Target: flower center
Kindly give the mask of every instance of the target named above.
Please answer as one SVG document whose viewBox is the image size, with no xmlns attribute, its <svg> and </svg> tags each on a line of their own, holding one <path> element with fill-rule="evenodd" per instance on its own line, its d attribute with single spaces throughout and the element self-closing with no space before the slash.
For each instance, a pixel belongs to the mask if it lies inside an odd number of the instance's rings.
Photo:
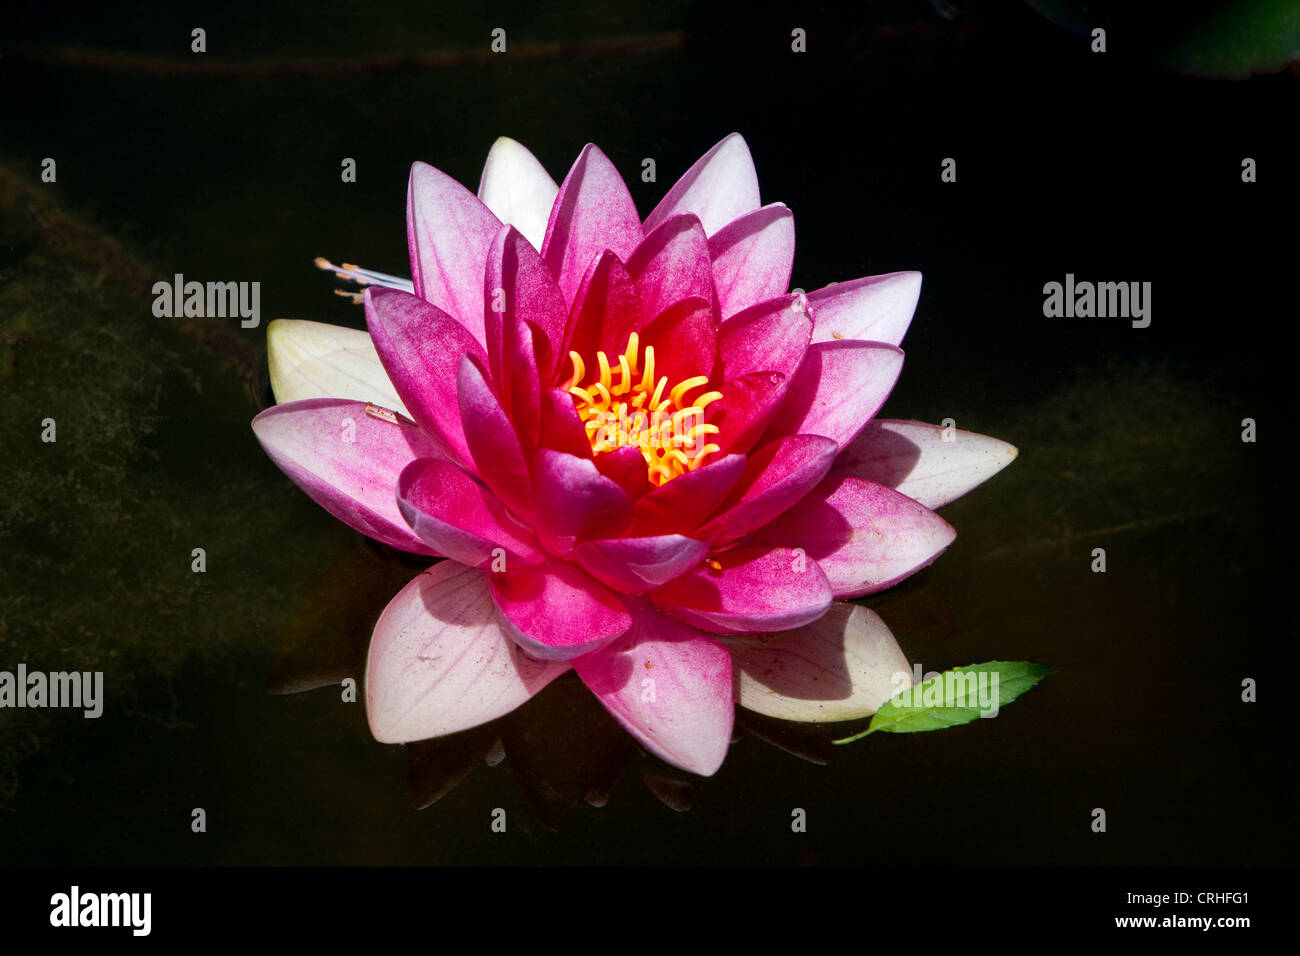
<svg viewBox="0 0 1300 956">
<path fill-rule="evenodd" d="M 564 387 L 574 397 L 575 405 L 584 425 L 593 453 L 598 454 L 628 447 L 638 447 L 647 463 L 650 482 L 656 486 L 699 467 L 706 457 L 721 450 L 718 445 L 700 440 L 719 431 L 718 426 L 703 422 L 704 408 L 723 396 L 718 391 L 708 391 L 690 400 L 687 394 L 709 383 L 706 376 L 693 376 L 669 388 L 667 376 L 655 377 L 654 347 L 648 345 L 641 354 L 638 333 L 631 333 L 625 352 L 617 356 L 617 364 L 612 366 L 604 351 L 596 352 L 597 370 L 591 381 L 583 385 L 588 367 L 578 352 L 569 352 L 574 374 Z"/>
</svg>

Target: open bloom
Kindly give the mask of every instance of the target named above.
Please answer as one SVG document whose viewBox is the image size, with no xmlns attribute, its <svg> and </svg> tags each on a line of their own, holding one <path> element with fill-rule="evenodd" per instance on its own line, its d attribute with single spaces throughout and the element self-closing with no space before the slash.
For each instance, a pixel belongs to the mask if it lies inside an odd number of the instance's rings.
<svg viewBox="0 0 1300 956">
<path fill-rule="evenodd" d="M 763 205 L 745 141 L 733 134 L 702 156 L 643 221 L 612 162 L 594 145 L 585 147 L 559 188 L 527 149 L 503 138 L 492 147 L 477 196 L 429 165 L 413 166 L 406 203 L 411 282 L 351 267 L 336 270 L 363 284 L 368 334 L 304 322 L 274 322 L 269 332 L 272 379 L 279 404 L 256 417 L 252 427 L 271 458 L 313 499 L 361 533 L 405 551 L 444 557 L 395 596 L 377 622 L 369 653 L 366 694 L 370 726 L 379 741 L 400 742 L 447 734 L 491 720 L 518 706 L 569 667 L 643 746 L 681 768 L 708 775 L 720 766 L 730 741 L 735 703 L 772 716 L 821 721 L 867 716 L 897 689 L 890 677 L 909 668 L 887 628 L 870 610 L 838 601 L 884 589 L 931 562 L 955 537 L 933 510 L 987 478 L 1013 459 L 1016 449 L 997 440 L 918 423 L 872 419 L 902 371 L 900 343 L 918 300 L 921 276 L 913 271 L 867 277 L 806 293 L 788 291 L 794 248 L 793 214 L 782 204 Z"/>
</svg>

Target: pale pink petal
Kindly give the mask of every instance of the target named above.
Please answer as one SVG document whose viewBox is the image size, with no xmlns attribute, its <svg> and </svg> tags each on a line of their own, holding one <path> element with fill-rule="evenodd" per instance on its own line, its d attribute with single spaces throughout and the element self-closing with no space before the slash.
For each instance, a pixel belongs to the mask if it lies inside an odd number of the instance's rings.
<svg viewBox="0 0 1300 956">
<path fill-rule="evenodd" d="M 625 593 L 637 593 L 661 586 L 693 568 L 703 560 L 709 549 L 705 542 L 676 534 L 667 534 L 658 536 L 624 538 L 590 541 L 579 545 L 574 554 L 575 561 L 594 577 L 616 590 Z"/>
<path fill-rule="evenodd" d="M 770 632 L 792 629 L 815 620 L 830 606 L 832 594 L 829 582 L 815 561 L 788 548 L 744 548 L 717 553 L 698 568 L 649 594 L 656 605 L 689 624 L 703 630 L 720 633 Z"/>
<path fill-rule="evenodd" d="M 568 660 L 590 652 L 624 634 L 633 622 L 622 601 L 617 595 L 575 566 L 562 561 L 552 561 L 540 566 L 514 569 L 489 575 L 492 597 L 501 613 L 501 622 L 505 632 L 529 654 L 542 660 Z"/>
<path fill-rule="evenodd" d="M 627 636 L 574 662 L 575 671 L 623 727 L 652 753 L 675 766 L 709 777 L 721 766 L 729 747 L 734 723 L 734 687 L 731 659 L 726 649 L 707 636 L 650 608 L 638 608 L 636 626 Z"/>
<path fill-rule="evenodd" d="M 910 498 L 880 484 L 853 477 L 829 477 L 790 510 L 750 535 L 752 544 L 800 548 L 820 565 L 838 598 L 856 597 L 882 590 L 933 562 L 955 537 L 955 531 L 941 517 Z"/>
<path fill-rule="evenodd" d="M 793 214 L 782 203 L 764 206 L 728 224 L 709 238 L 708 247 L 713 263 L 713 276 L 721 316 L 725 319 L 754 305 L 784 294 L 788 290 L 795 249 Z"/>
<path fill-rule="evenodd" d="M 253 418 L 252 427 L 260 444 L 277 466 L 314 501 L 355 530 L 393 547 L 419 554 L 437 554 L 410 529 L 397 507 L 395 492 L 401 470 L 418 458 L 436 457 L 439 453 L 433 442 L 414 425 L 366 403 L 339 399 L 313 399 L 273 406 Z"/>
<path fill-rule="evenodd" d="M 508 565 L 542 563 L 544 557 L 532 532 L 515 521 L 490 492 L 451 462 L 434 459 L 420 459 L 407 466 L 399 477 L 397 488 L 398 506 L 404 518 L 420 538 L 441 553 L 463 564 L 478 567 L 488 565 L 495 559 L 507 560 Z"/>
<path fill-rule="evenodd" d="M 765 437 L 769 440 L 782 435 L 799 433 L 823 435 L 834 440 L 843 448 L 876 413 L 892 390 L 901 372 L 904 353 L 894 346 L 881 343 L 846 341 L 815 344 L 809 347 L 802 365 L 788 386 L 786 398 L 768 426 Z"/>
<path fill-rule="evenodd" d="M 742 535 L 767 523 L 793 506 L 823 480 L 835 459 L 838 447 L 834 441 L 817 435 L 792 435 L 776 440 L 749 455 L 745 470 L 719 514 L 697 531 L 698 536 L 716 547 L 734 541 Z"/>
<path fill-rule="evenodd" d="M 589 143 L 579 156 L 562 184 L 553 206 L 541 252 L 557 281 L 566 303 L 572 304 L 584 277 L 598 256 L 608 249 L 625 262 L 642 239 L 641 224 L 633 201 L 622 179 L 613 165 L 601 150 Z"/>
<path fill-rule="evenodd" d="M 813 343 L 844 340 L 855 340 L 883 342 L 897 346 L 901 343 L 913 316 L 920 295 L 921 273 L 913 271 L 906 271 L 862 278 L 831 285 L 807 294 L 815 321 L 812 339 Z"/>
<path fill-rule="evenodd" d="M 491 721 L 517 708 L 567 669 L 568 664 L 536 661 L 523 653 L 501 630 L 484 573 L 446 560 L 421 573 L 391 600 L 377 622 L 369 649 L 366 673 L 366 704 L 371 733 L 382 743 L 403 743 L 457 732 Z"/>
<path fill-rule="evenodd" d="M 396 390 L 417 423 L 440 443 L 446 456 L 465 464 L 470 461 L 457 398 L 457 370 L 464 355 L 484 358 L 482 346 L 462 326 L 436 307 L 408 293 L 384 288 L 369 288 L 364 294 L 366 320 L 375 347 Z"/>
<path fill-rule="evenodd" d="M 822 618 L 808 625 L 763 639 L 733 641 L 728 644 L 738 675 L 738 703 L 749 710 L 778 719 L 808 722 L 828 722 L 858 719 L 872 715 L 889 698 L 912 684 L 910 665 L 888 628 L 876 613 L 864 607 L 836 601 Z"/>
<path fill-rule="evenodd" d="M 831 475 L 852 475 L 886 485 L 932 509 L 949 503 L 995 475 L 1013 461 L 1018 453 L 1016 447 L 995 438 L 966 431 L 913 421 L 875 419 L 841 453 L 832 467 Z"/>
<path fill-rule="evenodd" d="M 501 223 L 475 195 L 444 173 L 426 164 L 418 162 L 412 166 L 408 188 L 407 213 L 408 239 L 414 285 L 418 295 L 460 322 L 478 342 L 485 344 L 483 287 L 488 251 Z"/>
<path fill-rule="evenodd" d="M 551 208 L 558 192 L 558 186 L 531 152 L 515 140 L 501 136 L 493 143 L 485 163 L 478 191 L 479 200 L 503 223 L 514 225 L 535 249 L 540 249 L 544 239 Z"/>
<path fill-rule="evenodd" d="M 647 233 L 672 215 L 691 212 L 700 219 L 707 235 L 712 235 L 735 219 L 759 208 L 760 202 L 757 176 L 747 144 L 739 134 L 733 133 L 723 139 L 700 158 L 677 182 L 645 221 Z"/>
<path fill-rule="evenodd" d="M 367 331 L 303 320 L 276 319 L 267 326 L 267 344 L 270 381 L 277 402 L 282 403 L 317 398 L 338 398 L 369 402 L 412 417 L 401 401 L 380 360 Z"/>
</svg>

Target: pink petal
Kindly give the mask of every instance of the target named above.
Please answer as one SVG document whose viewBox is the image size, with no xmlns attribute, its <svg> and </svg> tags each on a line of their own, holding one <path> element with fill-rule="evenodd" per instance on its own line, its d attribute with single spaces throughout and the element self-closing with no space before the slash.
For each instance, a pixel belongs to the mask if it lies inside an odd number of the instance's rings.
<svg viewBox="0 0 1300 956">
<path fill-rule="evenodd" d="M 782 295 L 788 290 L 795 249 L 793 214 L 781 203 L 769 205 L 734 220 L 709 238 L 708 247 L 713 263 L 713 276 L 721 317 L 730 317 L 754 305 Z"/>
<path fill-rule="evenodd" d="M 634 283 L 623 264 L 615 254 L 607 251 L 598 258 L 584 278 L 570 313 L 563 355 L 558 363 L 557 381 L 566 382 L 572 377 L 573 368 L 567 352 L 576 351 L 589 364 L 597 351 L 604 351 L 609 356 L 620 354 L 625 350 L 631 333 L 640 329 L 644 323 L 641 306 Z"/>
<path fill-rule="evenodd" d="M 438 456 L 437 446 L 415 426 L 379 409 L 384 418 L 367 413 L 367 403 L 338 399 L 320 398 L 282 404 L 263 411 L 253 419 L 252 427 L 260 444 L 277 466 L 314 501 L 350 527 L 381 542 L 411 553 L 430 555 L 438 553 L 414 534 L 398 510 L 395 494 L 399 474 L 412 460 Z"/>
<path fill-rule="evenodd" d="M 412 166 L 408 188 L 407 211 L 408 240 L 414 286 L 419 296 L 460 322 L 478 342 L 484 343 L 483 284 L 488 252 L 501 223 L 474 194 L 442 172 L 426 164 L 418 162 Z"/>
<path fill-rule="evenodd" d="M 592 460 L 601 474 L 613 481 L 634 501 L 653 488 L 649 480 L 648 465 L 639 447 L 633 446 L 626 446 L 615 450 L 595 455 Z"/>
<path fill-rule="evenodd" d="M 720 431 L 712 437 L 712 441 L 720 446 L 721 454 L 742 454 L 749 451 L 763 435 L 785 400 L 789 380 L 779 372 L 761 371 L 747 374 L 725 382 L 717 389 L 724 396 L 710 405 L 706 411 L 705 420 L 719 426 Z"/>
<path fill-rule="evenodd" d="M 539 446 L 581 457 L 591 457 L 591 447 L 584 426 L 575 406 L 572 395 L 558 388 L 543 390 L 540 396 L 540 428 Z"/>
<path fill-rule="evenodd" d="M 758 180 L 747 144 L 739 134 L 733 133 L 722 140 L 701 157 L 676 183 L 646 220 L 644 229 L 648 232 L 674 214 L 691 213 L 699 217 L 707 235 L 712 235 L 733 220 L 758 208 L 760 204 Z"/>
<path fill-rule="evenodd" d="M 552 205 L 558 192 L 557 185 L 530 151 L 512 139 L 502 136 L 493 143 L 485 163 L 477 195 L 502 223 L 513 224 L 535 249 L 541 249 Z"/>
<path fill-rule="evenodd" d="M 941 517 L 906 496 L 874 482 L 844 476 L 828 478 L 797 505 L 750 536 L 752 544 L 800 548 L 820 565 L 838 598 L 856 597 L 882 590 L 931 563 L 955 539 L 955 532 Z"/>
<path fill-rule="evenodd" d="M 746 709 L 778 719 L 811 722 L 828 722 L 858 719 L 875 713 L 886 700 L 912 684 L 909 662 L 880 616 L 866 608 L 836 601 L 822 618 L 808 625 L 761 640 L 742 640 L 728 644 L 738 673 L 738 703 Z"/>
<path fill-rule="evenodd" d="M 573 663 L 580 677 L 623 727 L 652 753 L 675 766 L 707 777 L 720 767 L 729 748 L 734 719 L 732 664 L 728 651 L 712 639 L 650 608 L 638 610 L 636 628 L 624 638 Z"/>
<path fill-rule="evenodd" d="M 562 184 L 552 209 L 541 254 L 554 275 L 567 304 L 573 302 L 583 278 L 599 255 L 609 249 L 625 262 L 642 238 L 640 221 L 632 198 L 614 166 L 600 149 L 589 143 L 579 156 Z"/>
<path fill-rule="evenodd" d="M 479 475 L 502 502 L 525 521 L 531 516 L 532 496 L 532 482 L 517 432 L 492 389 L 480 363 L 466 354 L 461 360 L 457 378 L 460 416 L 467 425 L 465 433 L 470 457 Z"/>
<path fill-rule="evenodd" d="M 781 435 L 799 433 L 823 435 L 844 446 L 858 433 L 885 401 L 901 373 L 903 353 L 894 346 L 880 343 L 846 341 L 814 344 L 808 349 L 803 363 L 789 386 L 786 399 L 768 426 L 766 437 L 770 439 Z"/>
<path fill-rule="evenodd" d="M 541 448 L 534 461 L 534 472 L 536 487 L 535 526 L 544 546 L 554 554 L 567 555 L 581 541 L 619 536 L 630 526 L 632 518 L 632 503 L 619 485 L 599 472 L 592 460 Z"/>
<path fill-rule="evenodd" d="M 1008 443 L 980 434 L 918 422 L 875 419 L 842 452 L 831 471 L 831 475 L 853 475 L 890 487 L 932 509 L 949 503 L 990 478 L 1016 459 L 1019 450 Z M 946 432 L 951 440 L 943 440 Z"/>
<path fill-rule="evenodd" d="M 634 509 L 635 521 L 630 533 L 638 536 L 674 533 L 690 533 L 712 514 L 736 484 L 744 470 L 746 460 L 743 455 L 727 455 L 713 460 L 697 469 L 670 480 L 648 492 L 636 501 Z"/>
<path fill-rule="evenodd" d="M 366 673 L 366 706 L 372 734 L 382 743 L 401 743 L 453 733 L 486 723 L 517 708 L 567 669 L 568 664 L 539 662 L 528 657 L 501 631 L 484 573 L 446 560 L 421 573 L 391 600 L 377 622 L 369 649 Z"/>
<path fill-rule="evenodd" d="M 789 378 L 796 373 L 807 351 L 813 326 L 812 320 L 798 294 L 768 300 L 745 310 L 721 323 L 718 343 L 723 381 L 729 381 L 755 372 L 776 371 Z"/>
<path fill-rule="evenodd" d="M 713 275 L 709 242 L 698 219 L 693 214 L 670 217 L 648 234 L 627 262 L 627 270 L 634 280 L 646 320 L 658 315 L 683 299 L 697 297 L 710 305 L 714 302 Z"/>
<path fill-rule="evenodd" d="M 748 532 L 767 523 L 793 506 L 821 482 L 834 462 L 838 447 L 834 441 L 817 435 L 792 435 L 770 443 L 749 456 L 745 470 L 720 514 L 699 530 L 697 535 L 715 546 L 731 542 Z"/>
<path fill-rule="evenodd" d="M 537 564 L 544 559 L 532 532 L 515 521 L 489 492 L 454 464 L 438 459 L 420 459 L 408 465 L 399 476 L 397 487 L 398 506 L 403 516 L 419 537 L 439 552 L 463 564 L 478 567 L 491 563 L 501 548 L 512 563 Z"/>
<path fill-rule="evenodd" d="M 717 360 L 717 327 L 716 315 L 711 305 L 703 299 L 692 297 L 680 301 L 659 315 L 644 328 L 641 338 L 641 345 L 654 348 L 656 378 L 667 376 L 670 387 L 695 375 L 711 376 Z M 707 390 L 707 386 L 689 393 L 697 396 Z"/>
<path fill-rule="evenodd" d="M 374 345 L 397 392 L 417 423 L 440 444 L 446 456 L 465 464 L 470 460 L 457 397 L 457 371 L 463 356 L 470 355 L 482 360 L 485 356 L 482 346 L 456 321 L 434 306 L 410 294 L 396 290 L 371 287 L 364 292 L 365 315 Z"/>
<path fill-rule="evenodd" d="M 554 365 L 562 347 L 567 308 L 550 272 L 538 253 L 513 226 L 503 226 L 496 235 L 488 255 L 485 279 L 485 333 L 489 366 L 495 382 L 506 383 L 513 372 L 506 358 L 514 349 L 516 326 L 527 321 L 544 333 L 545 363 L 532 359 L 542 381 L 549 383 L 555 374 Z"/>
<path fill-rule="evenodd" d="M 832 600 L 831 586 L 816 562 L 788 548 L 742 548 L 718 553 L 694 571 L 649 594 L 655 604 L 692 626 L 718 633 L 771 632 L 792 629 L 813 621 L 825 612 Z"/>
<path fill-rule="evenodd" d="M 500 613 L 504 631 L 529 654 L 543 660 L 569 660 L 592 651 L 626 632 L 633 621 L 617 595 L 573 565 L 560 561 L 553 561 L 539 567 L 528 567 L 490 575 L 491 593 Z"/>
<path fill-rule="evenodd" d="M 867 277 L 830 285 L 809 294 L 808 300 L 814 314 L 815 324 L 812 339 L 814 343 L 842 340 L 857 340 L 883 342 L 897 346 L 901 343 L 914 313 L 920 295 L 921 277 L 920 272 L 908 271 Z"/>
<path fill-rule="evenodd" d="M 616 590 L 625 593 L 637 593 L 664 585 L 699 564 L 708 553 L 708 545 L 701 541 L 675 534 L 657 536 L 590 541 L 579 545 L 575 552 L 575 560 L 594 577 Z"/>
</svg>

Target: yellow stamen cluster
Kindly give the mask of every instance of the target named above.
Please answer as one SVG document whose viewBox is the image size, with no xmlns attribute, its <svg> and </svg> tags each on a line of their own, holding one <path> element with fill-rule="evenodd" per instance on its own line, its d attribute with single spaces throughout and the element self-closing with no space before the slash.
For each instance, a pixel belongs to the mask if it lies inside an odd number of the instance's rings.
<svg viewBox="0 0 1300 956">
<path fill-rule="evenodd" d="M 638 447 L 647 463 L 650 481 L 656 486 L 700 466 L 706 457 L 721 450 L 717 444 L 700 442 L 705 436 L 718 433 L 718 426 L 703 422 L 704 409 L 723 395 L 711 390 L 688 400 L 688 393 L 708 384 L 707 376 L 692 376 L 669 389 L 666 375 L 655 379 L 654 346 L 647 346 L 642 357 L 638 335 L 635 331 L 613 367 L 604 351 L 597 352 L 597 373 L 592 381 L 582 385 L 588 369 L 578 352 L 569 352 L 574 374 L 564 387 L 572 394 L 593 452 L 598 454 L 630 446 Z"/>
</svg>

